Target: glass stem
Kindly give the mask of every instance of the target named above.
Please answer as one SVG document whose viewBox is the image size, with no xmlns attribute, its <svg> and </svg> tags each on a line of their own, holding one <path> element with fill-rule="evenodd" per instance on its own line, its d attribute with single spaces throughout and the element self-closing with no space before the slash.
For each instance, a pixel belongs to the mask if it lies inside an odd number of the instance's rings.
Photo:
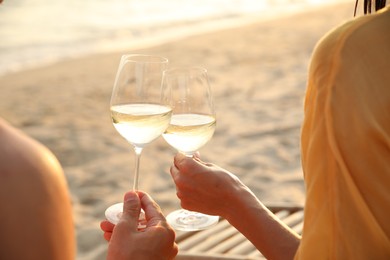
<svg viewBox="0 0 390 260">
<path fill-rule="evenodd" d="M 142 148 L 138 147 L 134 147 L 135 153 L 135 172 L 134 176 L 133 191 L 138 191 L 139 173 L 139 169 L 141 153 L 142 153 Z"/>
</svg>

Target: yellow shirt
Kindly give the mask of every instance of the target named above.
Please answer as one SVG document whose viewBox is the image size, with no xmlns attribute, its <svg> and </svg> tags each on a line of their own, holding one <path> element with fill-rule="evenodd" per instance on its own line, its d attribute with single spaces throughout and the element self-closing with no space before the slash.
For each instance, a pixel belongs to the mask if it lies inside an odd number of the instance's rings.
<svg viewBox="0 0 390 260">
<path fill-rule="evenodd" d="M 302 161 L 307 192 L 304 226 L 301 243 L 295 258 L 300 259 L 390 259 L 390 75 L 390 8 L 388 7 L 377 13 L 357 18 L 338 27 L 326 35 L 316 46 L 311 62 L 305 104 L 305 118 L 302 130 Z"/>
</svg>

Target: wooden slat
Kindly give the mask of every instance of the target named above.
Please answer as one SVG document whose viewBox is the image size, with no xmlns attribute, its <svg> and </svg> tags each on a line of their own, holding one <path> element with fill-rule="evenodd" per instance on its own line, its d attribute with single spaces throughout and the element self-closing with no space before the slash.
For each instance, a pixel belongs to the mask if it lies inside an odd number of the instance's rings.
<svg viewBox="0 0 390 260">
<path fill-rule="evenodd" d="M 227 252 L 245 240 L 247 238 L 240 233 L 234 228 L 232 227 L 233 228 L 228 228 L 234 231 L 235 233 L 233 236 L 228 239 L 227 239 L 208 251 L 208 253 L 225 253 Z"/>
<path fill-rule="evenodd" d="M 237 255 L 233 255 L 205 254 L 198 254 L 182 253 L 184 254 L 180 254 L 174 259 L 179 260 L 255 260 L 264 259 L 264 257 L 263 256 L 252 258 L 254 257 L 243 256 Z"/>
<path fill-rule="evenodd" d="M 194 232 L 177 232 L 176 242 L 178 243 L 179 249 L 179 254 L 176 259 L 181 260 L 205 259 L 210 260 L 241 260 L 262 259 L 264 258 L 254 245 L 225 220 L 221 219 L 217 225 L 205 230 Z M 273 205 L 268 208 L 282 221 L 296 232 L 301 234 L 303 226 L 303 215 L 304 215 L 302 207 L 287 205 Z"/>
<path fill-rule="evenodd" d="M 188 250 L 195 246 L 196 246 L 200 243 L 201 243 L 214 234 L 216 234 L 220 232 L 224 232 L 225 230 L 229 228 L 230 224 L 225 220 L 226 221 L 220 221 L 217 225 L 212 227 L 208 229 L 197 232 L 186 232 L 191 234 L 191 236 L 186 238 L 185 240 L 180 241 L 180 234 L 179 236 L 178 234 L 179 240 L 177 238 L 176 240 L 179 245 L 180 250 Z"/>
<path fill-rule="evenodd" d="M 223 230 L 222 232 L 213 234 L 214 235 L 210 236 L 200 244 L 191 248 L 189 252 L 199 251 L 203 251 L 208 252 L 210 251 L 224 241 L 225 241 L 239 232 L 230 226 L 229 227 Z"/>
<path fill-rule="evenodd" d="M 257 251 L 257 250 L 252 243 L 248 240 L 244 240 L 244 241 L 236 246 L 230 250 L 229 251 L 230 254 L 245 255 L 249 254 L 250 252 Z"/>
</svg>

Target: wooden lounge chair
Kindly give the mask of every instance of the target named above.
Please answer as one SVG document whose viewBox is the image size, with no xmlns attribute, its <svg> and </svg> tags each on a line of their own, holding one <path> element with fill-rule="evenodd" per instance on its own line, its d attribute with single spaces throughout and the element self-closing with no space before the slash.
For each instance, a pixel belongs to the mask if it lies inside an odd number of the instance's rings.
<svg viewBox="0 0 390 260">
<path fill-rule="evenodd" d="M 221 219 L 217 225 L 205 230 L 194 232 L 177 232 L 176 241 L 179 247 L 179 253 L 176 259 L 179 260 L 193 260 L 197 259 L 204 260 L 221 260 L 225 259 L 236 260 L 240 260 L 265 259 L 257 249 L 240 233 L 224 219 Z M 303 226 L 303 207 L 298 206 L 272 205 L 267 207 L 281 219 L 281 220 L 298 233 L 301 234 Z"/>
</svg>

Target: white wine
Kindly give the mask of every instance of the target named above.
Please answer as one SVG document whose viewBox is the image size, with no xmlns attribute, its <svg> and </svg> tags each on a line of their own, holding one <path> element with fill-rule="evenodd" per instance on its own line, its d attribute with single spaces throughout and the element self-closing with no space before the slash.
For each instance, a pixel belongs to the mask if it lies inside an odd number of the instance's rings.
<svg viewBox="0 0 390 260">
<path fill-rule="evenodd" d="M 173 114 L 171 120 L 170 124 L 166 131 L 163 134 L 164 139 L 173 147 L 179 151 L 187 154 L 191 154 L 195 152 L 204 145 L 210 140 L 214 133 L 216 124 L 216 118 L 210 115 L 194 114 Z"/>
<path fill-rule="evenodd" d="M 170 119 L 172 114 L 172 110 L 170 107 L 156 104 L 124 104 L 120 105 L 111 106 L 111 114 L 114 126 L 119 133 L 129 142 L 138 147 L 142 147 L 148 143 L 149 143 L 161 135 L 169 125 Z"/>
</svg>

